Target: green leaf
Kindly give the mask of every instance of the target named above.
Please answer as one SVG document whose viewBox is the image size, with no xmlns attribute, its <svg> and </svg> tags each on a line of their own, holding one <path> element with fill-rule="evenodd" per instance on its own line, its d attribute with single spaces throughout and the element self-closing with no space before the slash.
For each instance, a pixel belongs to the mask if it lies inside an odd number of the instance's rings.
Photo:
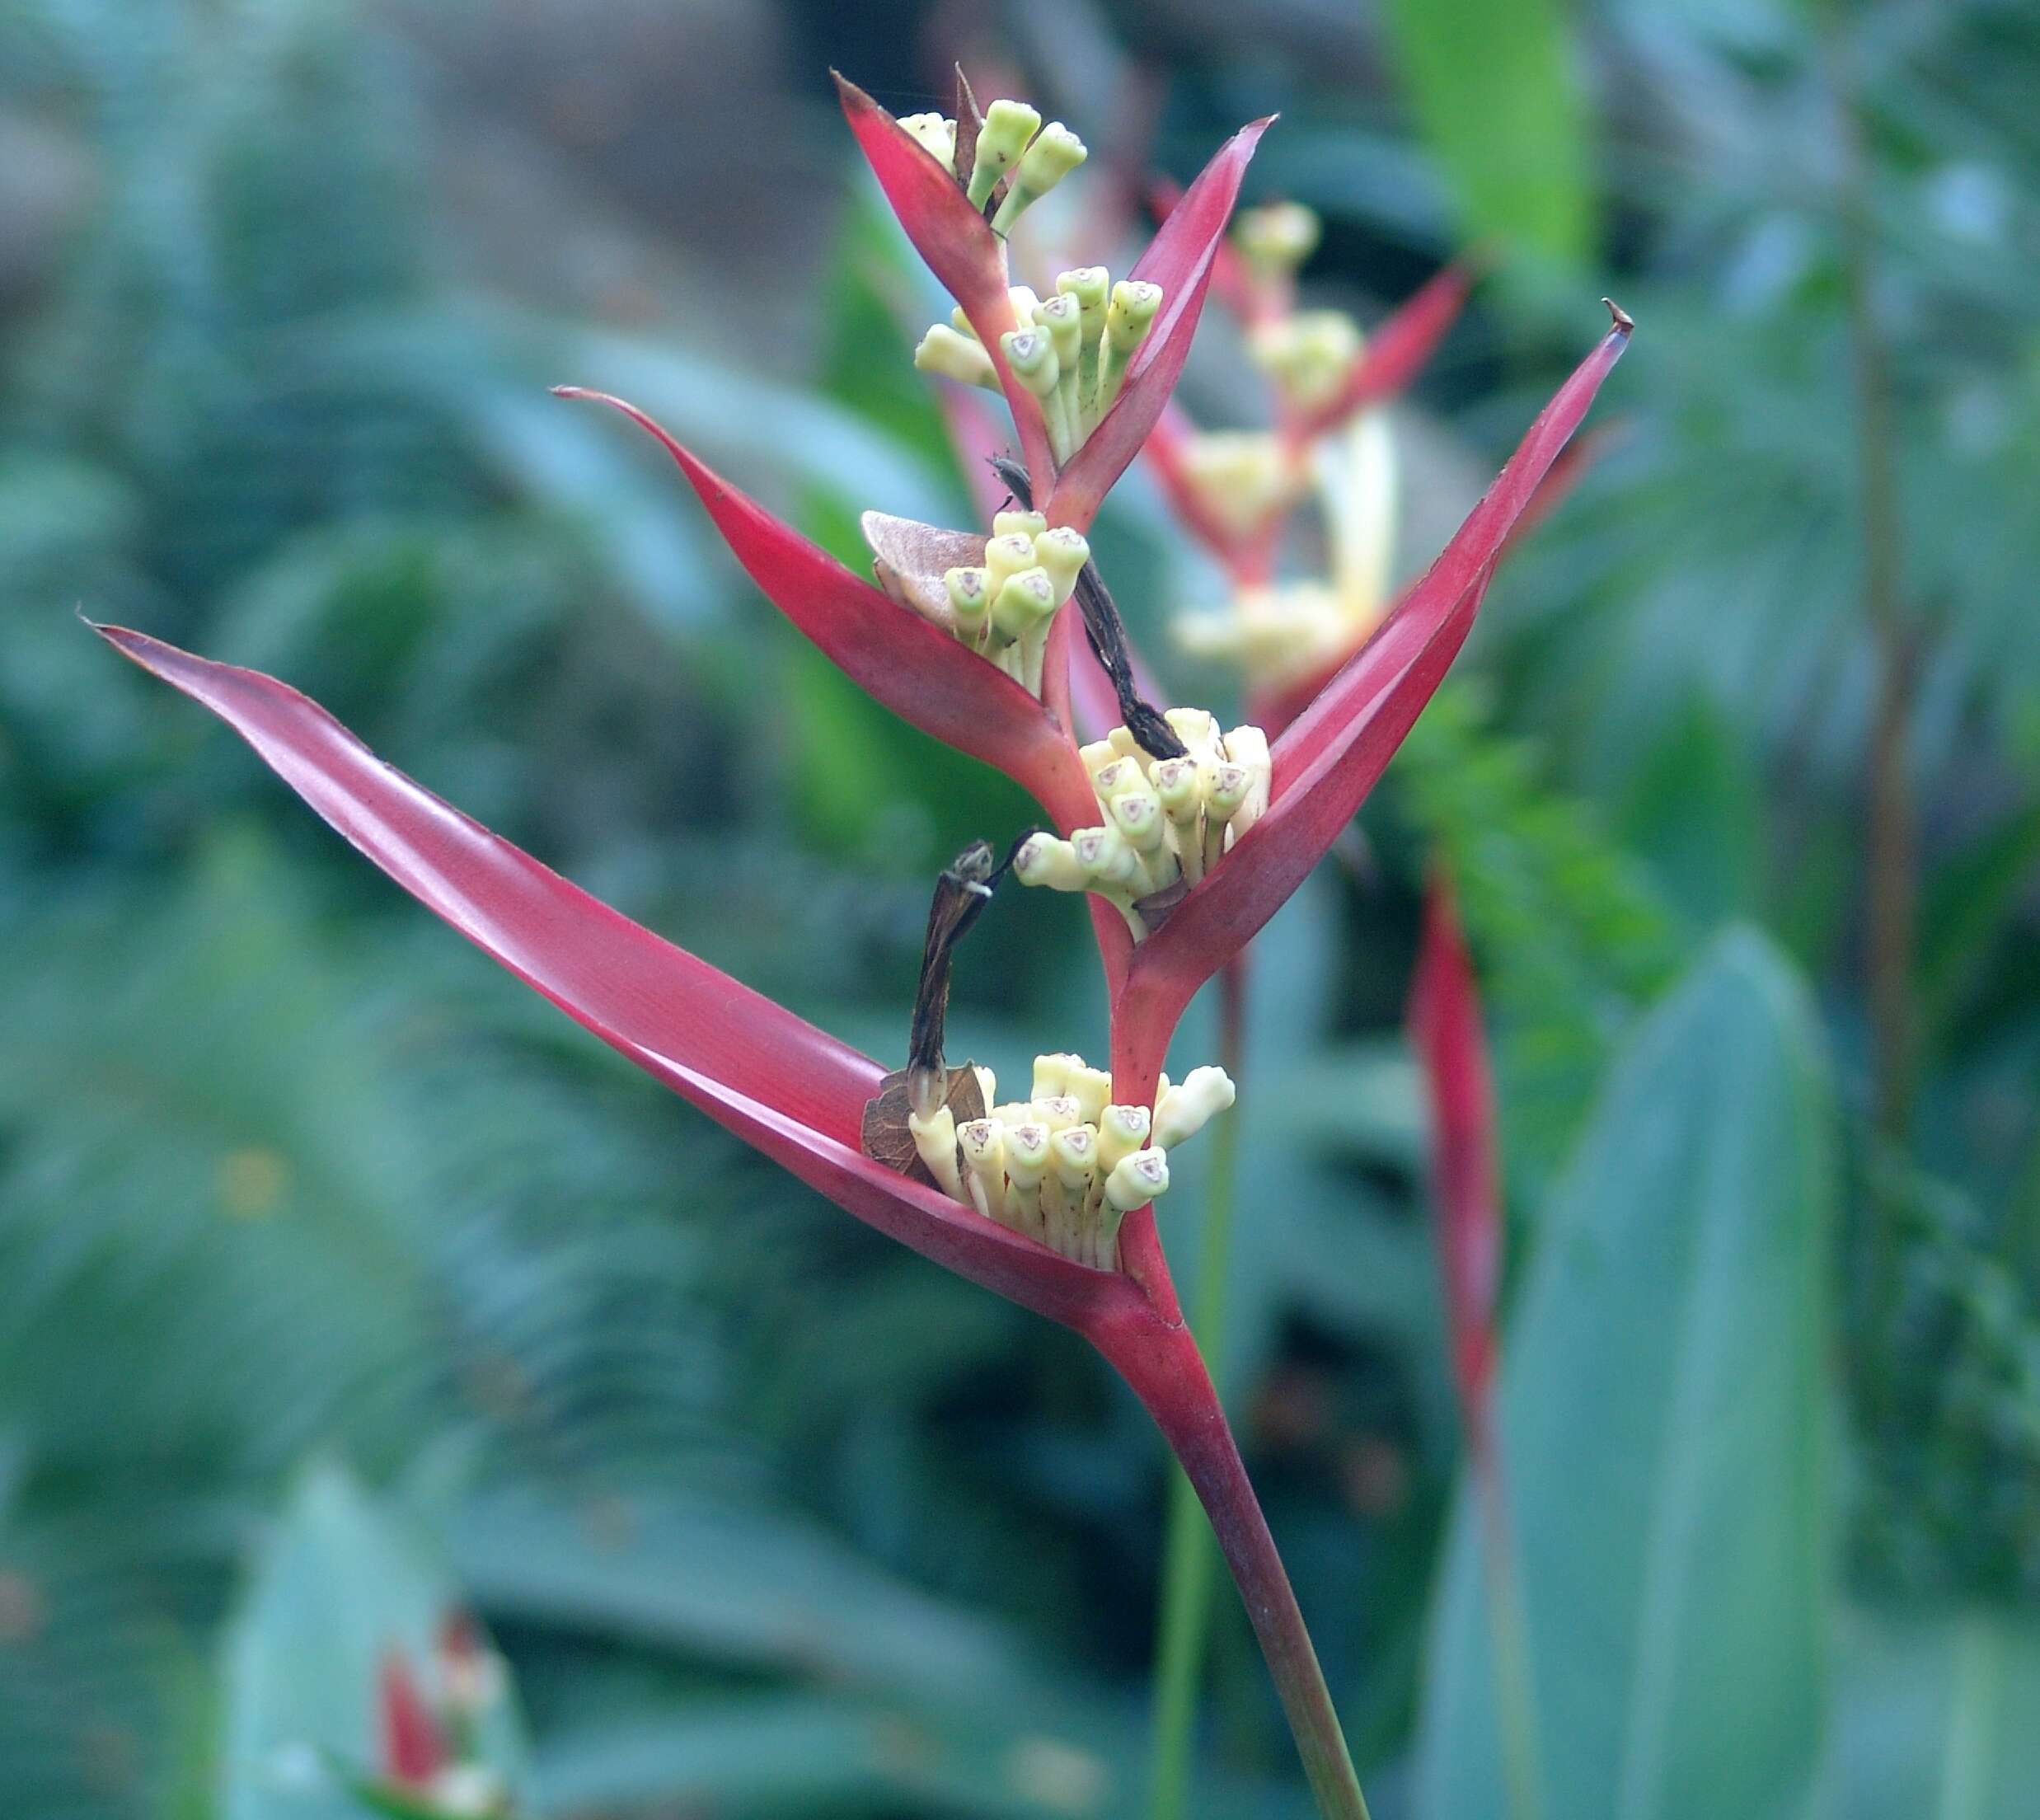
<svg viewBox="0 0 2040 1820">
<path fill-rule="evenodd" d="M 1384 15 L 1396 62 L 1409 89 L 1422 134 L 1454 190 L 1461 221 L 1470 237 L 1492 240 L 1539 261 L 1577 268 L 1592 256 L 1597 224 L 1588 181 L 1586 124 L 1559 0 L 1389 0 Z"/>
<path fill-rule="evenodd" d="M 1832 1198 L 1828 1097 L 1810 1008 L 1787 964 L 1753 933 L 1725 935 L 1641 1028 L 1615 1064 L 1578 1152 L 1553 1192 L 1508 1348 L 1500 1407 L 1546 1812 L 1574 1820 L 1780 1814 L 1800 1796 L 1813 1767 L 1825 1661 L 1827 1251 Z M 1448 1546 L 1426 1693 L 1420 1767 L 1431 1820 L 1482 1820 L 1507 1810 L 1475 1511 L 1462 1495 Z"/>
<path fill-rule="evenodd" d="M 315 1464 L 300 1476 L 230 1632 L 226 1655 L 226 1733 L 221 1809 L 223 1820 L 357 1820 L 360 1802 L 325 1764 L 367 1774 L 378 1767 L 378 1677 L 389 1653 L 403 1656 L 428 1691 L 440 1621 L 462 1602 L 451 1583 L 347 1472 L 333 1463 Z M 497 1700 L 481 1724 L 475 1750 L 523 1806 L 528 1797 L 527 1752 L 512 1701 Z"/>
<path fill-rule="evenodd" d="M 1987 1611 L 1920 1616 L 1858 1611 L 1844 1615 L 1823 1795 L 1827 1813 L 1845 1820 L 2020 1820 L 2033 1812 L 2033 1790 L 2040 1785 L 2040 1731 L 2031 1722 L 2040 1705 L 2040 1627 Z"/>
</svg>

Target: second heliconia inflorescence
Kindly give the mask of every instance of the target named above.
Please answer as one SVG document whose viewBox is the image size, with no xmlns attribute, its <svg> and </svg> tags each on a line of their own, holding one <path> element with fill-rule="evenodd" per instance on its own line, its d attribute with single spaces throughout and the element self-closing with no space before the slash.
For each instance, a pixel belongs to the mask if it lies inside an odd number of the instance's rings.
<svg viewBox="0 0 2040 1820">
<path fill-rule="evenodd" d="M 1235 1085 L 1221 1067 L 1199 1067 L 1175 1085 L 1161 1077 L 1154 1108 L 1114 1103 L 1110 1073 L 1088 1067 L 1079 1055 L 1060 1053 L 1036 1057 L 1028 1099 L 995 1105 L 996 1081 L 990 1068 L 976 1068 L 987 1115 L 957 1126 L 947 1105 L 908 1119 L 917 1152 L 940 1187 L 955 1200 L 1081 1263 L 1105 1269 L 1117 1269 L 1118 1228 L 1125 1213 L 1159 1198 L 1170 1184 L 1167 1153 L 1234 1103 Z"/>
<path fill-rule="evenodd" d="M 1084 267 L 1059 274 L 1053 294 L 1045 298 L 1025 284 L 1008 290 L 1015 326 L 999 335 L 1000 353 L 1015 380 L 1039 401 L 1053 453 L 1060 463 L 1084 443 L 1116 401 L 1133 359 L 1160 313 L 1165 297 L 1160 286 L 1133 279 L 1114 284 L 1103 267 Z M 973 206 L 992 209 L 992 227 L 1004 236 L 1024 211 L 1085 159 L 1083 143 L 1059 122 L 1042 125 L 1039 111 L 1025 103 L 1001 99 L 987 110 L 965 171 L 954 121 L 934 113 L 907 116 L 899 124 L 962 183 Z M 999 381 L 992 356 L 959 307 L 947 323 L 931 326 L 916 350 L 916 364 L 923 371 L 997 390 Z"/>
<path fill-rule="evenodd" d="M 1245 725 L 1222 734 L 1214 716 L 1203 709 L 1176 707 L 1164 716 L 1187 750 L 1182 758 L 1157 758 L 1144 750 L 1123 726 L 1081 750 L 1104 821 L 1062 839 L 1044 832 L 1030 836 L 1014 856 L 1013 871 L 1023 884 L 1104 895 L 1120 909 L 1138 941 L 1167 913 L 1179 889 L 1196 884 L 1268 808 L 1271 777 L 1269 743 L 1260 728 Z"/>
</svg>

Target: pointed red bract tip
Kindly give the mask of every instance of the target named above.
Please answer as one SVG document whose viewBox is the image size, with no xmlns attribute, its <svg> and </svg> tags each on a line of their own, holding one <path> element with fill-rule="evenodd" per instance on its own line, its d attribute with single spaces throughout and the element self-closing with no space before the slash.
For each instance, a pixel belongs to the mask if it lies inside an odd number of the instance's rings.
<svg viewBox="0 0 2040 1820">
<path fill-rule="evenodd" d="M 1040 403 L 1011 373 L 999 338 L 1015 326 L 1009 293 L 1006 258 L 1002 243 L 954 176 L 868 93 L 839 73 L 832 73 L 846 120 L 891 209 L 916 251 L 962 309 L 990 359 L 1013 416 L 1025 462 L 1039 490 L 1055 469 Z"/>
<path fill-rule="evenodd" d="M 1273 792 L 1269 809 L 1136 953 L 1121 999 L 1123 1009 L 1166 1030 L 1198 987 L 1241 949 L 1289 898 L 1358 810 L 1465 642 L 1503 549 L 1628 341 L 1620 329 L 1606 335 L 1540 413 L 1502 473 L 1421 580 L 1273 745 Z"/>
<path fill-rule="evenodd" d="M 1635 325 L 1633 318 L 1611 298 L 1604 297 L 1602 300 L 1610 312 L 1615 332 L 1625 337 L 1633 332 Z"/>
<path fill-rule="evenodd" d="M 603 404 L 628 417 L 656 440 L 679 468 L 738 560 L 766 597 L 832 662 L 883 706 L 923 732 L 1015 777 L 1065 828 L 1081 824 L 1093 812 L 1088 785 L 1067 735 L 1028 690 L 946 633 L 893 599 L 725 480 L 642 410 L 609 394 L 580 387 L 555 387 L 556 395 Z"/>
<path fill-rule="evenodd" d="M 1136 355 L 1121 395 L 1059 476 L 1043 508 L 1052 523 L 1087 528 L 1105 495 L 1145 443 L 1182 371 L 1247 165 L 1273 115 L 1241 129 L 1222 146 L 1170 213 L 1129 276 L 1159 285 L 1164 295 L 1161 314 Z"/>
</svg>

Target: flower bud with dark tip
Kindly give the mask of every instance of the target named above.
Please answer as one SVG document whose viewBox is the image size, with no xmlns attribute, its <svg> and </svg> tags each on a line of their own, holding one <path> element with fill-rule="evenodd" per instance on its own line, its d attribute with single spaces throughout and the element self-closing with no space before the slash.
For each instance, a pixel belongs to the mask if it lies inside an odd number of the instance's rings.
<svg viewBox="0 0 2040 1820">
<path fill-rule="evenodd" d="M 992 598 L 987 571 L 982 568 L 954 568 L 945 572 L 945 586 L 953 614 L 954 635 L 962 641 L 974 646 L 980 641 L 987 622 Z"/>
<path fill-rule="evenodd" d="M 1037 565 L 1031 537 L 1014 533 L 995 537 L 987 542 L 985 551 L 987 589 L 994 600 L 1011 577 Z"/>
<path fill-rule="evenodd" d="M 1054 588 L 1045 570 L 1037 565 L 1011 575 L 1003 583 L 992 607 L 992 622 L 997 632 L 1011 640 L 1020 640 L 1053 615 L 1058 605 Z"/>
</svg>

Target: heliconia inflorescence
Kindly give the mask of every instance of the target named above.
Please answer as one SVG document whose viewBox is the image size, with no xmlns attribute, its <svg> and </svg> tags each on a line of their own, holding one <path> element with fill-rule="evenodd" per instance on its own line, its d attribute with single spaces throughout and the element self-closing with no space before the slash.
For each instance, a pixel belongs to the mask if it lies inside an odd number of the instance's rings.
<svg viewBox="0 0 2040 1820">
<path fill-rule="evenodd" d="M 987 1113 L 958 1125 L 946 1105 L 910 1122 L 920 1159 L 944 1191 L 961 1203 L 1081 1263 L 1108 1271 L 1118 1267 L 1118 1231 L 1125 1213 L 1161 1198 L 1170 1185 L 1168 1152 L 1234 1103 L 1234 1085 L 1222 1068 L 1199 1067 L 1175 1086 L 1161 1077 L 1154 1107 L 1114 1103 L 1111 1076 L 1071 1053 L 1037 1056 L 1027 1099 L 997 1104 L 992 1071 L 972 1063 Z"/>
<path fill-rule="evenodd" d="M 1062 271 L 1046 298 L 1025 284 L 1008 287 L 1015 327 L 997 337 L 1009 371 L 1039 402 L 1052 452 L 1059 464 L 1086 442 L 1117 399 L 1130 364 L 1162 307 L 1164 292 L 1157 284 L 1133 279 L 1114 283 L 1102 266 Z M 993 232 L 1008 235 L 1025 211 L 1085 161 L 1087 149 L 1075 134 L 1058 122 L 1042 124 L 1039 112 L 1026 103 L 1001 99 L 990 104 L 968 152 L 955 120 L 931 112 L 903 117 L 898 124 L 963 185 L 972 207 L 987 210 Z M 915 352 L 920 370 L 998 391 L 997 369 L 962 307 L 948 321 L 931 326 Z"/>
<path fill-rule="evenodd" d="M 1222 734 L 1214 716 L 1200 708 L 1168 709 L 1164 717 L 1185 748 L 1184 756 L 1159 758 L 1146 752 L 1123 726 L 1081 751 L 1101 814 L 1099 826 L 1076 829 L 1067 840 L 1038 832 L 1016 850 L 1012 870 L 1023 884 L 1103 895 L 1120 908 L 1137 941 L 1164 919 L 1183 890 L 1196 884 L 1259 817 L 1269 804 L 1272 767 L 1269 743 L 1259 728 L 1245 725 Z"/>
</svg>

